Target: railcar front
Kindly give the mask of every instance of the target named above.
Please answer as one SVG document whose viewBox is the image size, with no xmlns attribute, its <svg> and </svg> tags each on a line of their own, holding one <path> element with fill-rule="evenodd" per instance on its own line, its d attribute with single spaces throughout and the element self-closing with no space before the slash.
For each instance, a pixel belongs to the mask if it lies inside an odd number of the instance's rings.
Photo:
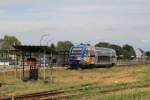
<svg viewBox="0 0 150 100">
<path fill-rule="evenodd" d="M 80 46 L 76 46 L 78 47 L 73 47 L 70 49 L 69 58 L 69 62 L 70 66 L 77 66 L 82 67 L 80 66 L 94 65 L 96 60 L 95 55 L 95 47 Z"/>
</svg>

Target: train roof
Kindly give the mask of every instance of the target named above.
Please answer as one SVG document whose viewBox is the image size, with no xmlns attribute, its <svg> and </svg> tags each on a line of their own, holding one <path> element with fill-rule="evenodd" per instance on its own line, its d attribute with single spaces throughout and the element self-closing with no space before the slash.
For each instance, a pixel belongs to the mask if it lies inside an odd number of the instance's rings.
<svg viewBox="0 0 150 100">
<path fill-rule="evenodd" d="M 100 56 L 116 56 L 116 51 L 115 50 L 110 48 L 98 47 L 85 45 L 77 45 L 72 47 L 80 47 L 91 48 L 95 48 L 96 54 Z"/>
<path fill-rule="evenodd" d="M 72 47 L 81 47 L 94 48 L 97 50 L 106 51 L 115 52 L 115 50 L 110 48 L 98 47 L 87 45 L 77 45 Z"/>
<path fill-rule="evenodd" d="M 91 44 L 86 44 L 82 43 L 80 44 L 72 46 L 75 47 L 83 47 L 92 48 L 96 46 L 93 46 L 89 45 Z"/>
<path fill-rule="evenodd" d="M 116 51 L 112 49 L 109 48 L 97 47 L 96 48 L 97 55 L 104 56 L 116 56 Z"/>
<path fill-rule="evenodd" d="M 95 50 L 106 51 L 115 52 L 115 50 L 110 48 L 98 47 L 94 47 L 97 49 Z"/>
</svg>

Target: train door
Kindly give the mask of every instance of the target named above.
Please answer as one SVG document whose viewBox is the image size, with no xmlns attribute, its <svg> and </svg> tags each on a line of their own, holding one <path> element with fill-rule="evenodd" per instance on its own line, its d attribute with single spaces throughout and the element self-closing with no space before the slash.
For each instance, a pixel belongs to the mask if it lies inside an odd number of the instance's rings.
<svg viewBox="0 0 150 100">
<path fill-rule="evenodd" d="M 96 64 L 96 59 L 95 48 L 88 48 L 87 59 L 88 59 L 87 63 L 88 61 L 88 64 Z"/>
</svg>

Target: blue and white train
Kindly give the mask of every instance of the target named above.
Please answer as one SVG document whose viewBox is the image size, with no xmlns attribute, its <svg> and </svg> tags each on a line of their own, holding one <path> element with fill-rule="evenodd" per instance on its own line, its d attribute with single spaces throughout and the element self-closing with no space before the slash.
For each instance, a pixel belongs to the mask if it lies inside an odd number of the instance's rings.
<svg viewBox="0 0 150 100">
<path fill-rule="evenodd" d="M 107 66 L 105 65 L 109 66 L 107 65 L 111 66 L 115 65 L 117 62 L 117 58 L 115 50 L 109 48 L 97 47 L 91 46 L 88 44 L 79 44 L 81 45 L 74 46 L 70 49 L 69 58 L 68 57 L 69 65 L 72 66 L 88 66 L 86 65 L 90 66 L 88 65 L 103 66 Z"/>
</svg>

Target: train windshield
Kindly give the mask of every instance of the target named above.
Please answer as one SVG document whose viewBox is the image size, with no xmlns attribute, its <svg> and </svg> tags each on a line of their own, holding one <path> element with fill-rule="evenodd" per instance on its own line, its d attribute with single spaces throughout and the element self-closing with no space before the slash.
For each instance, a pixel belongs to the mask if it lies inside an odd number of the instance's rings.
<svg viewBox="0 0 150 100">
<path fill-rule="evenodd" d="M 80 47 L 73 47 L 71 51 L 71 55 L 81 55 L 82 49 L 84 48 Z"/>
</svg>

